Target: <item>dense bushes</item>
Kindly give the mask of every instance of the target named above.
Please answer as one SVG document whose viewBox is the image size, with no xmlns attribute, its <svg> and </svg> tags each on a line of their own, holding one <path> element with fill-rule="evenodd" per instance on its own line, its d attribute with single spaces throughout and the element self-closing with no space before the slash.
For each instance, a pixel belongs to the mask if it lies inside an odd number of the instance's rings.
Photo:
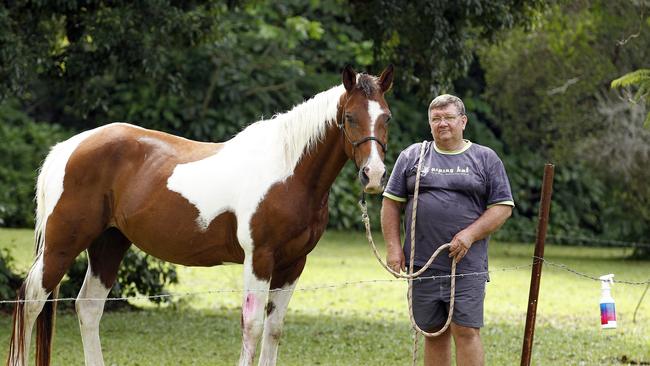
<svg viewBox="0 0 650 366">
<path fill-rule="evenodd" d="M 149 300 L 155 303 L 165 303 L 171 300 L 164 286 L 178 282 L 177 273 L 173 265 L 150 256 L 138 250 L 131 248 L 126 254 L 120 266 L 116 282 L 108 296 L 113 298 L 121 297 L 164 295 L 160 297 L 154 297 Z M 67 273 L 68 279 L 61 284 L 59 297 L 76 297 L 83 282 L 87 268 L 87 259 L 85 254 L 77 259 Z M 106 302 L 106 308 L 109 309 L 122 306 L 126 302 Z"/>
<path fill-rule="evenodd" d="M 116 282 L 108 296 L 113 298 L 122 297 L 164 295 L 159 297 L 154 297 L 149 300 L 155 303 L 163 303 L 171 300 L 164 286 L 178 282 L 175 266 L 151 257 L 139 251 L 131 249 L 127 253 L 121 264 Z M 7 250 L 1 250 L 0 255 L 0 299 L 15 299 L 17 290 L 21 285 L 26 274 L 19 274 L 14 272 L 14 259 Z M 84 253 L 74 262 L 60 286 L 59 298 L 76 298 L 84 280 L 87 269 L 87 259 Z M 106 309 L 122 307 L 128 303 L 122 301 L 106 302 Z M 0 311 L 8 311 L 13 308 L 13 304 L 0 305 Z M 59 305 L 66 308 L 73 308 L 74 302 L 64 302 Z"/>
<path fill-rule="evenodd" d="M 34 189 L 37 172 L 40 165 L 52 145 L 69 135 L 59 126 L 55 124 L 37 123 L 17 108 L 16 103 L 6 102 L 0 105 L 0 114 L 1 118 L 0 131 L 0 226 L 17 227 L 33 226 L 34 220 Z"/>
<path fill-rule="evenodd" d="M 22 282 L 21 276 L 13 272 L 13 256 L 5 249 L 0 251 L 0 299 L 13 299 L 16 295 L 16 291 L 20 286 Z M 0 304 L 0 311 L 8 311 L 14 307 L 7 304 Z"/>
</svg>

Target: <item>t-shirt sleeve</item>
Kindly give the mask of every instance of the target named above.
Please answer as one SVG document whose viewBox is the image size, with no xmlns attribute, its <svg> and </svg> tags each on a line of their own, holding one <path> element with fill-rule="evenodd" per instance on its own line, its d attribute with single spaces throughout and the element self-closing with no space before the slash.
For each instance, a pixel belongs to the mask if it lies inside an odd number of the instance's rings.
<svg viewBox="0 0 650 366">
<path fill-rule="evenodd" d="M 488 208 L 498 204 L 513 206 L 515 206 L 508 177 L 503 163 L 494 152 L 491 157 L 491 165 L 487 172 L 488 180 L 487 203 Z"/>
<path fill-rule="evenodd" d="M 405 151 L 402 151 L 399 156 L 394 166 L 386 187 L 383 193 L 383 196 L 399 202 L 406 202 L 408 195 L 407 191 L 406 174 L 409 159 Z"/>
</svg>

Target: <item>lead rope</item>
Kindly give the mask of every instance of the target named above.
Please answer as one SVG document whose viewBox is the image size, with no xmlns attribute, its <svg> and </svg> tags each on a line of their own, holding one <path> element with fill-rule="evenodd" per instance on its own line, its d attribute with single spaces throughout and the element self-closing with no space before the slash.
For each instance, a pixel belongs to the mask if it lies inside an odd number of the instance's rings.
<svg viewBox="0 0 650 366">
<path fill-rule="evenodd" d="M 455 289 L 456 259 L 452 259 L 451 274 L 450 301 L 450 305 L 448 317 L 443 327 L 436 332 L 431 333 L 423 331 L 416 323 L 414 318 L 412 306 L 412 285 L 413 279 L 418 277 L 422 273 L 429 268 L 432 263 L 441 251 L 450 247 L 449 243 L 440 246 L 432 255 L 423 267 L 418 271 L 413 273 L 414 268 L 415 248 L 415 238 L 416 216 L 419 191 L 420 175 L 422 162 L 427 141 L 423 141 L 420 150 L 420 156 L 417 168 L 412 211 L 411 230 L 411 246 L 409 266 L 409 274 L 402 274 L 394 271 L 381 259 L 371 234 L 369 219 L 364 195 L 359 203 L 362 213 L 362 218 L 366 231 L 366 236 L 369 243 L 375 256 L 381 265 L 390 273 L 399 278 L 406 278 L 408 281 L 408 293 L 407 297 L 408 301 L 410 319 L 413 329 L 413 336 L 414 340 L 413 351 L 413 365 L 416 366 L 418 346 L 418 335 L 422 334 L 426 337 L 433 337 L 438 336 L 447 330 L 451 321 L 454 309 Z"/>
</svg>

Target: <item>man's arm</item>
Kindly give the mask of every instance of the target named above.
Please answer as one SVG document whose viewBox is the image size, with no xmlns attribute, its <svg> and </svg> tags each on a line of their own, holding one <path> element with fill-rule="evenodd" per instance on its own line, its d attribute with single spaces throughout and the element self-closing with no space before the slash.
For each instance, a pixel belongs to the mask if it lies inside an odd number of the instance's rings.
<svg viewBox="0 0 650 366">
<path fill-rule="evenodd" d="M 508 205 L 498 204 L 489 208 L 474 222 L 469 226 L 456 234 L 450 243 L 451 244 L 449 257 L 455 257 L 458 263 L 464 257 L 473 243 L 486 237 L 500 228 L 511 215 L 513 207 Z"/>
<path fill-rule="evenodd" d="M 406 271 L 405 260 L 401 244 L 400 231 L 400 218 L 403 207 L 403 203 L 384 197 L 382 202 L 381 215 L 381 223 L 383 236 L 385 241 L 387 254 L 386 259 L 388 267 L 395 271 L 395 272 Z"/>
</svg>

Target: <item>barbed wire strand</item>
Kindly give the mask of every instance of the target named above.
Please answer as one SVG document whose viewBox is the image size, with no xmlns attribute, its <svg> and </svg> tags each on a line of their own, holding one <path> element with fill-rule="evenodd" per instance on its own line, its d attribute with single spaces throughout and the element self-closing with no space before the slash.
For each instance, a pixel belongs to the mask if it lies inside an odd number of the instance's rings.
<svg viewBox="0 0 650 366">
<path fill-rule="evenodd" d="M 583 273 L 573 269 L 563 264 L 555 263 L 543 258 L 533 256 L 533 258 L 544 261 L 544 263 L 554 267 L 559 268 L 566 271 L 582 277 L 596 281 L 603 281 L 598 277 L 594 276 Z M 650 279 L 643 281 L 634 281 L 618 280 L 614 281 L 619 284 L 638 285 L 645 285 L 650 284 Z"/>
<path fill-rule="evenodd" d="M 36 302 L 58 302 L 83 301 L 111 301 L 148 300 L 168 298 L 176 298 L 223 293 L 243 293 L 244 289 L 216 289 L 212 290 L 189 292 L 179 292 L 154 295 L 130 296 L 102 298 L 62 298 L 42 300 L 0 300 L 0 305 L 5 304 L 10 304 Z M 406 281 L 402 279 L 392 278 L 394 279 L 381 279 L 361 280 L 311 286 L 297 288 L 293 291 L 299 292 L 341 288 L 356 285 L 362 285 L 380 283 L 401 283 Z M 502 272 L 514 271 L 532 267 L 536 263 L 532 263 L 483 271 L 457 274 L 454 277 L 482 276 Z M 597 277 L 580 272 L 560 263 L 556 263 L 540 257 L 531 257 L 536 260 L 540 260 L 545 264 L 574 274 L 584 278 L 596 281 L 602 281 Z M 620 284 L 635 285 L 650 285 L 650 279 L 643 281 L 637 281 L 617 280 L 616 282 Z M 421 276 L 414 281 L 432 280 L 444 278 L 451 278 L 453 275 L 440 275 L 436 276 Z M 268 292 L 276 292 L 291 291 L 290 289 L 272 289 Z M 248 290 L 251 291 L 264 291 L 262 290 Z"/>
<path fill-rule="evenodd" d="M 132 296 L 100 298 L 63 298 L 40 300 L 0 300 L 0 304 L 9 304 L 35 302 L 60 302 L 75 301 L 79 300 L 84 301 L 117 301 L 138 300 L 157 299 L 174 297 L 176 298 L 192 296 L 225 293 L 243 293 L 244 289 L 216 289 L 212 290 L 191 292 L 182 292 L 153 295 Z M 269 293 L 291 291 L 297 292 L 306 291 L 314 291 L 328 289 L 334 289 L 356 285 L 361 285 L 379 283 L 399 283 L 406 282 L 402 279 L 392 278 L 390 279 L 380 279 L 360 280 L 320 285 L 300 287 L 293 290 L 280 288 L 267 290 Z M 484 271 L 456 274 L 455 277 L 462 277 L 488 275 L 492 273 L 511 271 L 532 267 L 533 264 L 525 264 Z M 427 280 L 431 280 L 454 277 L 451 275 L 439 275 L 435 276 L 422 276 L 416 279 L 416 281 Z M 266 290 L 251 289 L 247 291 L 253 292 L 257 291 L 262 292 Z"/>
<path fill-rule="evenodd" d="M 617 247 L 634 249 L 635 248 L 650 248 L 650 243 L 639 241 L 626 241 L 611 239 L 604 239 L 596 237 L 575 236 L 547 233 L 546 238 L 546 243 L 576 243 L 571 246 L 596 247 Z M 536 238 L 536 230 L 515 230 L 507 231 L 515 236 L 522 236 Z M 602 245 L 590 245 L 584 243 L 596 243 Z"/>
<path fill-rule="evenodd" d="M 553 244 L 554 240 L 558 241 L 576 243 L 572 245 L 579 246 L 604 247 L 638 248 L 650 248 L 650 243 L 631 241 L 626 241 L 606 239 L 602 239 L 594 237 L 570 236 L 555 234 L 546 234 L 547 243 L 552 242 Z M 517 231 L 513 231 L 513 235 L 521 235 L 529 237 L 536 237 L 536 234 L 531 232 Z M 602 245 L 586 245 L 582 243 L 597 243 Z"/>
</svg>

